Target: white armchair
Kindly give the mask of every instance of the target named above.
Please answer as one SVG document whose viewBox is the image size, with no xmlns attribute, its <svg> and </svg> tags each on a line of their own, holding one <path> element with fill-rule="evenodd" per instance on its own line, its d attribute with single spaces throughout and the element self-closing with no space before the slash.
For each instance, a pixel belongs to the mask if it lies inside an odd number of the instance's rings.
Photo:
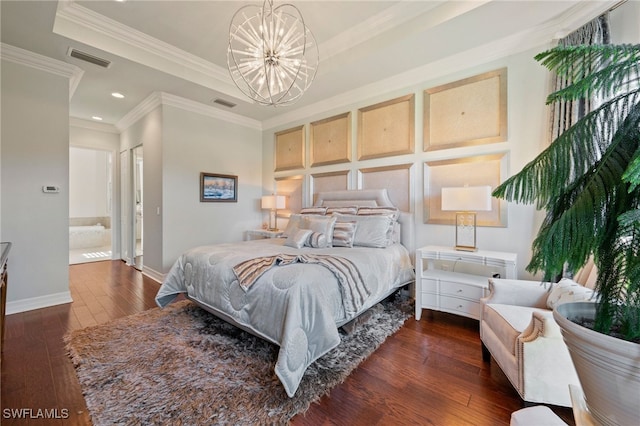
<svg viewBox="0 0 640 426">
<path fill-rule="evenodd" d="M 564 279 L 553 285 L 553 290 L 549 291 L 549 285 L 534 281 L 499 279 L 489 279 L 489 295 L 481 300 L 480 338 L 481 336 L 483 360 L 490 361 L 491 355 L 526 403 L 543 403 L 571 407 L 569 384 L 580 386 L 574 367 L 558 326 L 552 316 L 552 307 L 560 303 L 590 299 L 594 291 L 572 280 Z M 575 278 L 583 283 L 592 283 L 596 269 L 589 266 L 588 273 L 583 272 Z"/>
</svg>

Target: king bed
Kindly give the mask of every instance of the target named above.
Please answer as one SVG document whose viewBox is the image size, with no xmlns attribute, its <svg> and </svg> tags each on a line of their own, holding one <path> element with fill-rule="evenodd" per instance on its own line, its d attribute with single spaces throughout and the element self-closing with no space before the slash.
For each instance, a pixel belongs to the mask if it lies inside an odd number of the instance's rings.
<svg viewBox="0 0 640 426">
<path fill-rule="evenodd" d="M 293 397 L 308 366 L 321 356 L 337 346 L 340 341 L 338 329 L 403 286 L 414 281 L 415 277 L 410 254 L 413 248 L 412 216 L 395 208 L 384 190 L 360 190 L 319 193 L 314 207 L 292 215 L 282 238 L 247 241 L 192 248 L 180 256 L 167 275 L 156 297 L 157 304 L 163 308 L 181 294 L 231 324 L 280 346 L 275 371 L 289 397 Z"/>
</svg>

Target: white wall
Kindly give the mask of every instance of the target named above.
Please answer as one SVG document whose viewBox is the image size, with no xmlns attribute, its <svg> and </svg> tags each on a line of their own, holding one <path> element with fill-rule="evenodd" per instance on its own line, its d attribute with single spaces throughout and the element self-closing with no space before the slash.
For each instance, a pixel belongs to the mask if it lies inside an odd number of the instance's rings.
<svg viewBox="0 0 640 426">
<path fill-rule="evenodd" d="M 262 194 L 262 164 L 261 133 L 258 129 L 228 122 L 221 119 L 188 111 L 172 106 L 164 106 L 163 123 L 163 248 L 163 272 L 167 271 L 183 251 L 195 246 L 242 240 L 245 231 L 259 227 L 261 219 L 259 200 Z M 238 176 L 237 202 L 200 202 L 199 185 L 201 171 Z"/>
<path fill-rule="evenodd" d="M 453 225 L 424 224 L 423 219 L 425 198 L 423 168 L 426 161 L 440 160 L 503 152 L 508 152 L 509 175 L 518 171 L 548 143 L 546 134 L 547 112 L 545 98 L 548 91 L 548 72 L 533 59 L 534 55 L 550 46 L 546 45 L 531 50 L 480 65 L 453 68 L 447 73 L 434 69 L 438 74 L 431 78 L 428 73 L 424 73 L 424 80 L 416 84 L 392 91 L 378 93 L 374 96 L 361 96 L 358 102 L 320 112 L 269 129 L 263 133 L 263 184 L 265 193 L 272 191 L 274 177 L 327 172 L 347 169 L 351 171 L 350 189 L 357 189 L 357 171 L 362 168 L 399 164 L 412 164 L 412 209 L 415 219 L 415 245 L 419 247 L 429 244 L 453 246 L 455 231 Z M 508 138 L 506 142 L 470 147 L 423 152 L 423 90 L 507 66 L 508 72 Z M 274 133 L 278 131 L 342 113 L 352 111 L 352 163 L 316 167 L 275 174 L 273 170 L 274 158 Z M 415 152 L 411 154 L 361 161 L 356 158 L 358 109 L 411 93 L 415 94 Z M 518 272 L 522 278 L 531 276 L 524 270 L 530 256 L 530 246 L 542 217 L 532 206 L 512 205 L 508 206 L 508 224 L 507 228 L 483 227 L 478 228 L 478 246 L 482 249 L 515 252 L 519 255 Z M 309 138 L 307 133 L 305 153 L 309 153 Z M 307 194 L 307 201 L 311 201 L 311 194 Z"/>
<path fill-rule="evenodd" d="M 143 236 L 144 267 L 158 273 L 163 273 L 163 225 L 162 220 L 164 211 L 162 207 L 163 199 L 163 154 L 162 137 L 163 115 L 162 106 L 158 106 L 121 133 L 120 151 L 129 150 L 142 144 L 144 161 L 143 170 L 143 180 L 144 184 L 143 193 Z M 160 215 L 156 214 L 160 207 Z"/>
<path fill-rule="evenodd" d="M 110 216 L 108 197 L 110 190 L 108 179 L 110 164 L 108 156 L 110 152 L 84 148 L 70 147 L 69 154 L 69 218 L 85 218 Z"/>
<path fill-rule="evenodd" d="M 635 0 L 633 1 L 628 1 L 617 8 L 610 13 L 611 44 L 617 44 L 629 43 L 634 44 L 640 43 L 640 1 Z"/>
<path fill-rule="evenodd" d="M 172 105 L 163 104 L 159 105 L 121 133 L 121 150 L 129 149 L 142 143 L 144 152 L 144 213 L 144 270 L 148 269 L 153 275 L 166 273 L 183 251 L 196 246 L 242 240 L 246 230 L 259 227 L 261 219 L 258 200 L 262 194 L 262 170 L 261 131 L 254 127 L 235 123 L 203 113 L 194 112 Z M 238 202 L 199 202 L 200 172 L 218 173 L 238 176 Z"/>
<path fill-rule="evenodd" d="M 14 243 L 9 261 L 8 312 L 14 311 L 15 301 L 29 300 L 35 304 L 46 298 L 48 305 L 70 301 L 68 282 L 68 213 L 69 209 L 68 176 L 69 146 L 69 82 L 67 78 L 3 60 L 1 81 L 2 123 L 1 138 L 2 148 L 1 169 L 2 225 L 2 239 Z M 55 185 L 60 187 L 60 193 L 43 193 L 42 185 Z"/>
</svg>

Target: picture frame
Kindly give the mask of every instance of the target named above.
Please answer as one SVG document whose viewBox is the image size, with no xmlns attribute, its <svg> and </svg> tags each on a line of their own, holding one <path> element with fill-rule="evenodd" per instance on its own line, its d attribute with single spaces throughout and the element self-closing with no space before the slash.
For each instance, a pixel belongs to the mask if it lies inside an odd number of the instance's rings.
<svg viewBox="0 0 640 426">
<path fill-rule="evenodd" d="M 238 189 L 237 184 L 238 177 L 236 175 L 218 174 L 214 173 L 200 172 L 200 202 L 237 202 Z"/>
<path fill-rule="evenodd" d="M 424 91 L 424 136 L 424 151 L 430 151 L 501 142 L 507 141 L 507 67 L 428 89 Z"/>
<path fill-rule="evenodd" d="M 358 127 L 357 152 L 358 160 L 365 160 L 413 153 L 415 145 L 414 128 L 415 95 L 411 94 L 362 108 L 358 109 Z"/>
<path fill-rule="evenodd" d="M 289 170 L 300 169 L 304 168 L 305 148 L 305 129 L 304 124 L 296 127 L 275 133 L 275 163 L 274 172 Z"/>
<path fill-rule="evenodd" d="M 348 162 L 351 162 L 351 111 L 310 123 L 310 162 L 312 167 L 326 165 Z"/>
</svg>

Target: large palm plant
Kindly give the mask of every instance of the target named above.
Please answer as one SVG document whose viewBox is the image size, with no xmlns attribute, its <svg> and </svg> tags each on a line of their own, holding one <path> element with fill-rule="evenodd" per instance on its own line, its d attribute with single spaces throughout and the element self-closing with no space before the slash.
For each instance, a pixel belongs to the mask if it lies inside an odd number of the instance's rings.
<svg viewBox="0 0 640 426">
<path fill-rule="evenodd" d="M 596 287 L 599 297 L 597 301 L 595 330 L 640 343 L 640 91 L 638 80 L 640 73 L 640 45 L 594 45 L 585 46 L 557 47 L 537 55 L 536 59 L 550 70 L 572 82 L 569 86 L 550 95 L 546 103 L 578 100 L 598 97 L 602 103 L 564 132 L 520 172 L 507 180 L 494 191 L 494 196 L 516 202 L 531 203 L 546 211 L 546 217 L 533 243 L 533 254 L 527 270 L 534 273 L 543 271 L 545 280 L 550 280 L 562 273 L 565 268 L 575 270 L 584 265 L 592 254 L 599 271 Z"/>
</svg>

